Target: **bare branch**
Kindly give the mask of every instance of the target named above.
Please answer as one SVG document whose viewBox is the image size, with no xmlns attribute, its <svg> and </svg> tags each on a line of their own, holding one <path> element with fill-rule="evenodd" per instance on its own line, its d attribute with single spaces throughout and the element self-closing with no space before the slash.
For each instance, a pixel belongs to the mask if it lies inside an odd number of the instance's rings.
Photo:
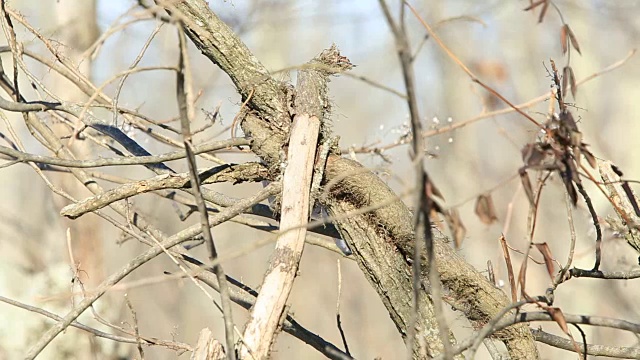
<svg viewBox="0 0 640 360">
<path fill-rule="evenodd" d="M 63 159 L 56 157 L 50 157 L 26 153 L 4 146 L 0 146 L 0 153 L 20 162 L 33 162 L 41 164 L 54 165 L 65 167 L 78 168 L 88 168 L 112 166 L 156 164 L 168 161 L 181 159 L 186 157 L 185 151 L 180 150 L 160 155 L 139 156 L 131 157 L 103 158 L 91 160 L 77 160 Z M 241 138 L 237 138 L 228 140 L 209 142 L 194 146 L 194 154 L 199 154 L 227 148 L 233 146 L 250 145 L 250 140 Z"/>
<path fill-rule="evenodd" d="M 49 329 L 30 349 L 25 357 L 27 359 L 32 360 L 61 332 L 110 288 L 136 269 L 140 266 L 162 253 L 164 249 L 168 249 L 192 238 L 201 232 L 201 225 L 196 225 L 181 231 L 163 241 L 160 246 L 155 246 L 128 262 L 124 267 L 110 276 L 90 295 L 84 299 L 70 312 L 60 321 L 54 326 Z M 274 183 L 261 190 L 253 196 L 239 201 L 236 205 L 226 209 L 218 214 L 212 216 L 210 223 L 213 227 L 239 214 L 245 209 L 256 203 L 265 199 L 269 196 L 274 195 L 275 191 L 279 189 L 279 184 Z"/>
<path fill-rule="evenodd" d="M 173 189 L 194 188 L 190 175 L 187 173 L 169 174 L 161 175 L 148 179 L 125 184 L 75 203 L 68 205 L 61 210 L 61 215 L 74 219 L 79 217 L 85 214 L 108 206 L 114 202 L 145 193 L 165 189 Z M 221 166 L 206 170 L 201 172 L 198 177 L 204 184 L 229 181 L 236 183 L 247 181 L 261 181 L 265 179 L 266 171 L 260 164 L 252 163 L 248 163 L 240 165 L 229 165 Z M 244 178 L 245 174 L 251 178 Z"/>
<path fill-rule="evenodd" d="M 624 347 L 619 347 L 604 345 L 587 344 L 586 354 L 594 356 L 600 356 L 627 359 L 632 359 L 640 358 L 640 348 Z M 551 334 L 550 334 L 538 329 L 531 329 L 536 341 L 561 349 L 574 352 L 575 350 L 573 341 Z"/>
<path fill-rule="evenodd" d="M 640 324 L 633 323 L 625 320 L 585 315 L 575 315 L 565 313 L 564 317 L 567 323 L 576 324 L 584 324 L 588 325 L 606 327 L 629 331 L 639 335 L 640 331 Z M 488 333 L 502 330 L 519 323 L 524 323 L 538 321 L 544 321 L 557 322 L 549 312 L 524 312 L 503 317 L 500 321 L 494 322 L 481 332 Z M 459 353 L 470 348 L 479 341 L 479 337 L 482 336 L 480 332 L 472 336 L 468 340 L 460 341 L 455 347 L 454 352 Z M 513 308 L 521 305 L 525 302 L 511 304 Z M 435 359 L 442 359 L 440 356 Z"/>
<path fill-rule="evenodd" d="M 104 332 L 75 321 L 69 324 L 71 326 L 90 333 L 96 336 L 118 342 L 136 344 L 140 342 L 146 346 L 160 346 L 175 350 L 188 351 L 192 351 L 193 349 L 190 345 L 178 342 L 146 337 L 139 337 L 135 338 L 115 335 Z M 57 321 L 63 320 L 63 318 L 57 315 L 43 309 L 25 304 L 2 296 L 0 296 L 0 301 L 23 309 L 35 313 L 39 314 Z"/>
<path fill-rule="evenodd" d="M 381 0 L 379 2 L 389 26 L 394 36 L 397 54 L 400 61 L 404 83 L 407 94 L 407 104 L 410 114 L 412 135 L 412 159 L 414 168 L 415 184 L 413 224 L 414 228 L 414 243 L 412 269 L 413 285 L 413 308 L 412 323 L 408 329 L 409 333 L 407 344 L 409 348 L 409 356 L 415 356 L 422 352 L 414 336 L 418 318 L 418 312 L 419 300 L 422 290 L 420 285 L 422 276 L 421 263 L 426 255 L 427 274 L 433 311 L 438 329 L 438 334 L 433 333 L 428 344 L 437 344 L 437 351 L 442 351 L 446 360 L 453 358 L 450 339 L 453 335 L 450 331 L 446 322 L 442 305 L 442 285 L 437 267 L 433 242 L 433 236 L 431 228 L 430 215 L 432 207 L 430 193 L 431 184 L 424 166 L 424 140 L 422 136 L 422 126 L 418 107 L 413 64 L 413 56 L 406 29 L 404 4 L 402 2 L 399 24 L 395 22 L 385 1 Z M 426 252 L 423 256 L 423 245 Z M 435 349 L 429 349 L 431 353 Z"/>
<path fill-rule="evenodd" d="M 607 279 L 628 280 L 640 278 L 640 270 L 624 271 L 614 271 L 616 272 L 602 271 L 586 270 L 575 268 L 569 270 L 571 277 L 581 277 L 603 279 Z"/>
<path fill-rule="evenodd" d="M 198 172 L 190 126 L 194 118 L 191 69 L 188 54 L 186 39 L 183 28 L 179 26 L 178 33 L 180 52 L 177 77 L 177 96 L 180 115 L 180 121 L 189 170 L 189 176 L 197 208 L 200 215 L 200 222 L 202 234 L 209 254 L 209 259 L 213 263 L 213 270 L 219 282 L 227 350 L 226 354 L 228 360 L 236 360 L 235 348 L 234 326 L 229 290 L 224 269 L 218 260 L 218 253 L 212 237 L 208 213 L 201 187 L 200 177 Z"/>
<path fill-rule="evenodd" d="M 259 113 L 269 122 L 278 129 L 288 129 L 290 121 L 288 114 L 287 100 L 282 91 L 282 85 L 272 78 L 267 70 L 253 55 L 242 41 L 236 37 L 232 30 L 211 11 L 207 2 L 202 0 L 193 0 L 176 2 L 164 0 L 156 0 L 156 3 L 164 7 L 169 12 L 171 16 L 183 22 L 187 34 L 205 56 L 214 61 L 224 72 L 228 74 L 244 100 L 253 92 L 248 106 Z"/>
</svg>

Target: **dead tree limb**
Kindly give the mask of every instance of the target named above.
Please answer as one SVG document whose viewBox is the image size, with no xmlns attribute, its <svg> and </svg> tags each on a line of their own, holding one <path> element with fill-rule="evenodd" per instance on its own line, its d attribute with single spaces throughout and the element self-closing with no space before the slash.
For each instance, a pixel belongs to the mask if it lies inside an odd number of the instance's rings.
<svg viewBox="0 0 640 360">
<path fill-rule="evenodd" d="M 403 337 L 408 333 L 406 328 L 412 312 L 410 267 L 407 260 L 412 257 L 413 242 L 412 213 L 383 181 L 357 163 L 334 154 L 328 158 L 324 184 L 333 184 L 325 192 L 326 196 L 320 201 L 334 215 L 348 214 L 365 206 L 384 204 L 369 213 L 342 217 L 336 223 L 349 244 L 363 272 L 378 293 Z M 281 150 L 286 142 L 291 116 L 289 112 L 291 93 L 288 86 L 273 79 L 248 49 L 212 11 L 204 0 L 189 0 L 173 3 L 158 0 L 157 2 L 182 21 L 188 35 L 201 52 L 228 74 L 244 100 L 252 93 L 241 124 L 243 131 L 253 140 L 252 149 L 269 167 L 280 166 Z M 452 250 L 446 239 L 435 237 L 434 243 L 441 279 L 453 306 L 464 314 L 475 327 L 481 326 L 510 303 L 505 294 L 487 281 L 485 277 Z M 537 350 L 531 333 L 526 325 L 516 325 L 495 334 L 504 341 L 512 358 L 525 359 L 537 358 Z M 427 331 L 438 328 L 426 300 L 419 324 L 419 336 L 426 336 Z M 426 339 L 429 349 L 435 352 L 439 351 L 439 337 Z"/>
</svg>

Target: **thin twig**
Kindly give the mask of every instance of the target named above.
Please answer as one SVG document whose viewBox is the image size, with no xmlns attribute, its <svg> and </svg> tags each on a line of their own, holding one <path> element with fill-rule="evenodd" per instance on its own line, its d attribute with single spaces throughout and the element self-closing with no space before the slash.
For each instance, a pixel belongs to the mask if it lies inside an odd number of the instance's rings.
<svg viewBox="0 0 640 360">
<path fill-rule="evenodd" d="M 564 281 L 571 265 L 573 263 L 573 259 L 575 252 L 576 239 L 577 239 L 573 217 L 573 211 L 570 197 L 568 191 L 565 190 L 565 202 L 567 213 L 567 218 L 569 226 L 570 234 L 570 245 L 569 252 L 566 263 L 561 269 L 554 280 L 553 289 L 557 288 L 558 285 Z"/>
<path fill-rule="evenodd" d="M 470 77 L 473 82 L 477 83 L 494 96 L 498 98 L 514 110 L 538 127 L 546 131 L 541 124 L 508 100 L 501 94 L 481 81 L 443 42 L 439 37 L 410 4 L 405 1 L 405 2 L 433 39 L 447 55 L 451 59 Z"/>
<path fill-rule="evenodd" d="M 192 347 L 188 344 L 172 341 L 143 337 L 134 338 L 110 334 L 75 321 L 74 321 L 69 325 L 99 337 L 122 343 L 126 343 L 135 344 L 141 342 L 146 346 L 160 346 L 175 350 L 188 351 L 192 351 Z M 32 306 L 1 296 L 0 297 L 0 301 L 34 313 L 36 313 L 57 321 L 61 321 L 63 318 L 46 310 Z"/>
<path fill-rule="evenodd" d="M 137 347 L 140 358 L 140 359 L 144 359 L 144 351 L 142 345 L 143 345 L 142 338 L 140 337 L 138 325 L 137 315 L 126 293 L 125 296 L 125 302 L 131 314 L 132 318 L 134 334 L 136 339 Z"/>
<path fill-rule="evenodd" d="M 545 311 L 535 312 L 523 312 L 514 314 L 514 316 L 505 316 L 508 312 L 503 311 L 499 316 L 486 325 L 479 331 L 465 340 L 458 342 L 454 349 L 454 353 L 459 354 L 482 341 L 482 337 L 506 328 L 518 323 L 525 323 L 537 321 L 556 322 L 552 315 Z M 625 320 L 585 315 L 577 315 L 564 313 L 563 315 L 567 324 L 581 324 L 618 329 L 632 332 L 636 334 L 640 334 L 640 324 L 633 323 Z M 526 301 L 521 302 L 510 305 L 510 309 L 523 305 Z M 443 360 L 443 356 L 437 356 L 433 360 Z M 495 322 L 500 316 L 501 320 Z"/>
<path fill-rule="evenodd" d="M 580 181 L 575 181 L 575 184 L 586 203 L 589 213 L 592 217 L 592 221 L 594 225 L 596 233 L 596 241 L 595 262 L 592 271 L 598 271 L 600 266 L 601 259 L 602 245 L 602 231 L 598 217 L 592 202 L 586 191 L 584 187 Z"/>
<path fill-rule="evenodd" d="M 202 230 L 200 225 L 195 225 L 179 232 L 163 241 L 160 246 L 154 246 L 130 261 L 121 269 L 110 276 L 100 285 L 95 290 L 95 292 L 83 300 L 59 322 L 48 330 L 30 349 L 25 357 L 28 360 L 32 360 L 61 332 L 66 328 L 81 314 L 99 298 L 111 287 L 139 267 L 163 252 L 163 248 L 169 249 L 196 236 Z M 217 225 L 241 213 L 245 209 L 260 201 L 261 201 L 274 194 L 274 190 L 279 188 L 279 183 L 272 183 L 252 196 L 241 200 L 233 206 L 226 209 L 215 215 L 211 216 L 210 226 Z"/>
<path fill-rule="evenodd" d="M 421 290 L 421 269 L 423 242 L 426 253 L 430 293 L 432 299 L 435 318 L 437 323 L 445 359 L 453 359 L 451 347 L 449 329 L 446 323 L 442 303 L 442 286 L 436 263 L 430 219 L 431 208 L 429 191 L 430 185 L 423 163 L 424 157 L 424 148 L 421 124 L 414 81 L 415 77 L 413 65 L 413 57 L 406 30 L 404 12 L 404 3 L 400 2 L 401 12 L 398 25 L 394 20 L 385 1 L 378 0 L 386 20 L 394 36 L 397 52 L 401 65 L 404 83 L 407 95 L 407 103 L 410 113 L 412 133 L 413 158 L 416 188 L 416 193 L 414 197 L 414 218 L 415 240 L 412 268 L 413 284 L 413 318 L 408 329 L 407 343 L 408 347 L 408 357 L 413 357 L 415 342 L 415 328 L 417 324 L 419 311 L 417 308 Z"/>
<path fill-rule="evenodd" d="M 344 330 L 342 326 L 340 311 L 340 305 L 342 289 L 342 279 L 341 264 L 339 258 L 337 261 L 338 289 L 336 304 L 336 322 L 343 344 L 345 351 L 349 356 L 350 354 L 349 348 Z"/>
<path fill-rule="evenodd" d="M 177 25 L 180 51 L 177 81 L 177 95 L 182 131 L 189 169 L 192 188 L 197 207 L 200 214 L 200 221 L 202 232 L 209 254 L 209 261 L 216 262 L 218 255 L 211 232 L 207 208 L 202 194 L 199 174 L 197 168 L 196 160 L 193 150 L 190 124 L 193 120 L 192 81 L 186 38 L 182 24 Z M 220 263 L 214 263 L 213 270 L 220 285 L 220 292 L 225 331 L 227 360 L 236 360 L 235 348 L 234 325 L 228 285 L 224 271 Z"/>
<path fill-rule="evenodd" d="M 608 279 L 627 280 L 640 278 L 640 270 L 624 271 L 602 271 L 586 270 L 575 268 L 573 268 L 569 271 L 572 277 L 582 277 L 602 279 Z"/>
<path fill-rule="evenodd" d="M 587 344 L 586 354 L 588 355 L 618 358 L 625 359 L 636 359 L 640 358 L 640 348 L 628 347 L 619 347 L 604 345 Z M 532 328 L 531 330 L 536 340 L 536 341 L 561 349 L 573 352 L 575 352 L 575 347 L 573 341 L 551 334 L 550 334 L 538 329 Z"/>
<path fill-rule="evenodd" d="M 528 263 L 530 256 L 530 252 L 532 248 L 535 232 L 537 221 L 538 210 L 543 187 L 544 184 L 551 174 L 552 173 L 547 173 L 539 182 L 535 197 L 535 202 L 531 204 L 527 221 L 528 237 L 528 244 L 525 253 L 525 257 L 520 268 L 518 278 L 518 284 L 520 287 L 520 292 L 523 298 L 527 298 L 526 289 L 526 278 Z"/>
<path fill-rule="evenodd" d="M 151 44 L 153 40 L 160 31 L 164 23 L 158 22 L 156 27 L 146 40 L 141 49 L 132 63 L 129 67 L 129 69 L 134 69 L 142 59 L 142 58 Z M 120 94 L 125 82 L 129 75 L 130 74 L 125 74 L 121 79 L 116 89 L 114 97 L 113 108 L 113 124 L 117 126 L 118 107 L 118 103 L 120 98 Z M 183 71 L 180 68 L 179 71 Z M 80 121 L 82 118 L 80 116 Z"/>
<path fill-rule="evenodd" d="M 4 146 L 0 146 L 0 153 L 5 155 L 20 162 L 33 162 L 41 164 L 54 165 L 65 167 L 80 168 L 90 168 L 112 166 L 156 164 L 168 161 L 182 159 L 186 157 L 186 151 L 180 150 L 159 155 L 127 157 L 103 158 L 88 160 L 78 160 L 64 159 L 57 157 L 50 157 L 27 153 Z M 232 139 L 210 142 L 193 146 L 193 151 L 194 155 L 210 152 L 235 146 L 250 145 L 251 141 L 243 138 Z"/>
</svg>

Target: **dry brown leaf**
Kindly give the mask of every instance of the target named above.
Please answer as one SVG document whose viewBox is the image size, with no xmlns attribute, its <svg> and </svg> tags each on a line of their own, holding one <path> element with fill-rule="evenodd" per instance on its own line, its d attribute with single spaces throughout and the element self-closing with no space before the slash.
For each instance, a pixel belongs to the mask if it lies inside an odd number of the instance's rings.
<svg viewBox="0 0 640 360">
<path fill-rule="evenodd" d="M 597 165 L 597 161 L 594 155 L 589 151 L 585 148 L 584 147 L 582 152 L 589 164 L 593 169 L 596 169 Z"/>
<path fill-rule="evenodd" d="M 448 224 L 454 240 L 455 247 L 459 249 L 466 233 L 466 229 L 461 220 L 458 210 L 454 209 L 450 209 L 446 215 L 447 222 Z"/>
<path fill-rule="evenodd" d="M 439 197 L 440 199 L 445 200 L 441 192 L 440 191 L 431 180 L 431 179 L 425 171 L 425 180 L 426 178 L 425 189 L 427 198 L 432 199 L 433 196 Z"/>
<path fill-rule="evenodd" d="M 580 167 L 581 162 L 582 144 L 582 133 L 578 131 L 572 131 L 570 135 L 570 142 L 573 148 L 574 152 L 574 157 L 576 161 L 577 165 L 577 167 Z"/>
<path fill-rule="evenodd" d="M 552 280 L 554 279 L 554 270 L 553 257 L 551 253 L 550 249 L 547 243 L 545 242 L 543 243 L 538 243 L 534 244 L 539 252 L 543 255 L 544 261 L 549 275 Z"/>
<path fill-rule="evenodd" d="M 575 35 L 571 29 L 568 24 L 565 25 L 567 32 L 567 34 L 571 43 L 572 47 L 581 55 L 581 52 L 579 44 Z"/>
<path fill-rule="evenodd" d="M 521 266 L 518 277 L 518 284 L 520 287 L 521 292 L 521 296 L 525 298 L 528 296 L 526 293 L 525 289 L 526 285 L 526 274 L 528 262 L 528 259 L 525 258 Z"/>
<path fill-rule="evenodd" d="M 567 66 L 563 68 L 562 86 L 563 92 L 566 96 L 567 92 L 567 88 L 570 86 L 572 96 L 575 100 L 575 97 L 577 93 L 577 84 L 574 72 L 572 68 L 573 67 Z"/>
<path fill-rule="evenodd" d="M 627 197 L 633 208 L 636 215 L 636 216 L 640 217 L 640 207 L 639 207 L 634 194 L 627 181 L 624 181 L 621 186 L 623 189 Z"/>
<path fill-rule="evenodd" d="M 575 99 L 577 92 L 577 87 L 578 89 L 577 83 L 573 69 L 570 67 L 568 67 L 569 71 L 569 81 L 571 88 L 571 94 L 575 101 Z"/>
<path fill-rule="evenodd" d="M 560 37 L 562 49 L 562 53 L 563 55 L 567 53 L 569 41 L 567 35 L 567 25 L 564 25 L 561 29 L 560 33 Z"/>
<path fill-rule="evenodd" d="M 577 124 L 571 112 L 569 111 L 564 111 L 560 114 L 560 118 L 567 128 L 573 131 L 579 131 L 578 128 Z M 571 145 L 576 145 L 575 143 Z"/>
<path fill-rule="evenodd" d="M 524 146 L 521 151 L 522 159 L 526 166 L 530 168 L 534 168 L 542 165 L 547 157 L 547 153 L 543 150 L 536 144 L 529 143 Z"/>
<path fill-rule="evenodd" d="M 503 251 L 503 256 L 504 256 L 507 269 L 509 282 L 511 291 L 512 301 L 515 302 L 517 301 L 517 291 L 512 263 L 506 239 L 502 234 L 499 240 Z"/>
<path fill-rule="evenodd" d="M 492 199 L 491 194 L 482 194 L 477 198 L 475 208 L 475 213 L 484 224 L 489 225 L 493 223 L 498 220 L 495 208 Z"/>
<path fill-rule="evenodd" d="M 578 355 L 581 360 L 582 358 L 582 352 L 578 343 L 574 340 L 569 331 L 569 327 L 567 325 L 567 320 L 564 316 L 561 309 L 556 307 L 549 307 L 545 309 L 560 328 L 571 340 L 574 349 Z"/>
<path fill-rule="evenodd" d="M 520 170 L 520 176 L 522 184 L 528 199 L 531 205 L 533 206 L 535 205 L 535 201 L 534 194 L 531 182 L 529 177 L 526 171 L 522 170 L 521 172 Z"/>
<path fill-rule="evenodd" d="M 572 180 L 569 174 L 567 173 L 568 174 L 563 174 L 562 178 L 566 189 L 570 197 L 572 203 L 574 207 L 577 205 L 577 201 L 578 199 L 576 190 Z"/>
<path fill-rule="evenodd" d="M 545 1 L 544 0 L 544 4 L 538 18 L 538 23 L 542 23 L 543 21 L 549 6 L 550 2 L 549 0 Z"/>
<path fill-rule="evenodd" d="M 569 332 L 566 320 L 561 309 L 556 307 L 549 307 L 545 309 L 550 315 L 554 321 L 558 324 L 563 332 L 568 335 L 571 336 Z"/>
<path fill-rule="evenodd" d="M 497 284 L 493 267 L 491 260 L 487 260 L 487 266 L 488 278 L 491 283 L 495 286 L 497 286 Z"/>
<path fill-rule="evenodd" d="M 562 93 L 566 95 L 569 84 L 569 77 L 568 75 L 571 67 L 567 66 L 563 68 L 562 83 Z"/>
<path fill-rule="evenodd" d="M 530 1 L 530 5 L 523 10 L 525 11 L 529 11 L 534 9 L 538 6 L 544 3 L 549 0 L 538 0 L 540 1 L 536 1 L 535 3 Z"/>
<path fill-rule="evenodd" d="M 569 333 L 567 322 L 565 318 L 561 309 L 556 307 L 549 307 L 545 309 L 549 314 L 552 318 L 560 327 L 563 332 L 571 339 L 574 349 L 579 356 L 579 358 L 582 358 L 582 352 L 578 344 L 574 339 L 570 332 Z"/>
</svg>

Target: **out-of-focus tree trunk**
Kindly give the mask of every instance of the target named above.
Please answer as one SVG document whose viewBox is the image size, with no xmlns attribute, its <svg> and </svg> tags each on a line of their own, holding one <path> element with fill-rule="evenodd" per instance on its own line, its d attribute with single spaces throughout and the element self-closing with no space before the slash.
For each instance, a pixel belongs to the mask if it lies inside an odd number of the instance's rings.
<svg viewBox="0 0 640 360">
<path fill-rule="evenodd" d="M 97 20 L 97 0 L 58 0 L 53 6 L 53 11 L 50 17 L 50 25 L 53 29 L 51 39 L 63 45 L 58 48 L 59 54 L 73 64 L 77 71 L 87 78 L 91 79 L 92 59 L 88 56 L 83 56 L 84 52 L 95 42 L 99 35 Z M 69 229 L 71 238 L 70 249 L 77 272 L 75 274 L 86 290 L 90 291 L 105 279 L 102 220 L 93 214 L 77 221 L 60 218 L 62 228 Z M 101 342 L 96 341 L 94 337 L 81 332 L 75 332 L 69 337 L 67 342 L 80 343 L 74 347 L 75 357 L 87 359 L 111 358 L 118 347 L 106 346 Z M 79 159 L 95 157 L 96 146 L 88 140 L 82 140 L 82 136 L 73 139 L 74 132 L 79 128 L 76 122 L 75 128 L 63 123 L 57 123 L 52 127 L 55 132 Z M 83 104 L 88 98 L 83 92 L 65 78 L 54 73 L 51 81 L 48 85 L 53 93 L 62 100 Z M 51 179 L 55 185 L 79 201 L 91 194 L 72 174 L 53 174 Z M 61 258 L 63 263 L 70 264 L 66 243 L 60 238 L 55 248 L 65 248 L 65 254 Z M 115 309 L 109 306 L 106 298 L 107 303 L 102 303 L 97 310 L 104 318 L 111 319 L 111 313 L 100 310 L 102 309 Z M 66 347 L 55 347 L 53 358 L 67 358 Z M 67 200 L 60 197 L 53 197 L 58 209 L 67 204 Z M 72 295 L 74 299 L 66 299 L 65 307 L 69 306 L 70 302 L 76 303 L 81 296 Z M 82 289 L 77 286 L 72 286 L 73 294 L 78 294 Z M 70 120 L 77 121 L 74 117 Z M 85 322 L 91 322 L 88 318 Z"/>
<path fill-rule="evenodd" d="M 59 48 L 60 54 L 77 66 L 77 70 L 87 77 L 91 77 L 91 68 L 92 62 L 89 57 L 82 58 L 83 53 L 97 38 L 99 33 L 97 23 L 96 0 L 59 0 L 54 7 L 56 28 L 54 38 L 65 45 Z M 65 221 L 64 227 L 71 230 L 71 246 L 74 256 L 75 263 L 79 265 L 81 270 L 78 274 L 82 282 L 90 287 L 101 282 L 104 277 L 101 228 L 101 223 L 97 216 L 91 216 L 81 221 Z M 85 94 L 62 77 L 56 77 L 51 87 L 53 92 L 62 99 L 80 103 L 88 99 Z M 68 174 L 64 174 L 55 178 L 56 185 L 77 199 L 85 198 L 88 193 L 83 184 L 79 183 L 75 178 Z M 85 158 L 92 153 L 92 147 L 89 142 L 71 138 L 70 144 L 73 152 L 79 157 Z M 63 124 L 58 124 L 54 129 L 60 137 L 68 137 L 74 130 Z"/>
</svg>

